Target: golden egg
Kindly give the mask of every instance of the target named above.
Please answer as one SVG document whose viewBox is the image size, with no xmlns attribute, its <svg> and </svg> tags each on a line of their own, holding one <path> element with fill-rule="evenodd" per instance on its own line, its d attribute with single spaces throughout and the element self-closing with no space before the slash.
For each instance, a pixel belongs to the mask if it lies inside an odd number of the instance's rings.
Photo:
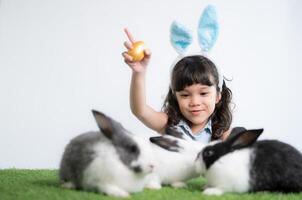
<svg viewBox="0 0 302 200">
<path fill-rule="evenodd" d="M 144 57 L 144 51 L 146 47 L 145 48 L 145 43 L 142 41 L 138 41 L 132 44 L 133 48 L 128 51 L 128 54 L 132 57 L 134 62 L 136 62 L 141 61 Z"/>
</svg>

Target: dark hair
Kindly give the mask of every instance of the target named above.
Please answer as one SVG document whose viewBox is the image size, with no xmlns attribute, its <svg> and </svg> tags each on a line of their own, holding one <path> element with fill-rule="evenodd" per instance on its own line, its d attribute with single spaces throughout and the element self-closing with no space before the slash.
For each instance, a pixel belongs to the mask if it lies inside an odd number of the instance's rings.
<svg viewBox="0 0 302 200">
<path fill-rule="evenodd" d="M 163 107 L 163 111 L 167 113 L 168 117 L 168 122 L 167 126 L 173 126 L 177 124 L 182 119 L 186 120 L 181 113 L 179 109 L 178 103 L 175 94 L 175 92 L 183 90 L 186 87 L 195 84 L 201 84 L 211 86 L 216 85 L 217 93 L 221 90 L 218 85 L 219 79 L 218 71 L 215 65 L 212 61 L 205 57 L 200 55 L 194 55 L 185 57 L 178 61 L 174 67 L 171 74 L 171 82 L 168 93 L 164 102 Z M 221 100 L 216 104 L 214 112 L 211 116 L 212 122 L 212 131 L 213 129 L 212 140 L 220 138 L 223 133 L 229 129 L 232 121 L 232 116 L 231 109 L 230 105 L 232 97 L 232 93 L 230 89 L 226 86 L 225 82 L 223 81 L 221 92 Z"/>
</svg>

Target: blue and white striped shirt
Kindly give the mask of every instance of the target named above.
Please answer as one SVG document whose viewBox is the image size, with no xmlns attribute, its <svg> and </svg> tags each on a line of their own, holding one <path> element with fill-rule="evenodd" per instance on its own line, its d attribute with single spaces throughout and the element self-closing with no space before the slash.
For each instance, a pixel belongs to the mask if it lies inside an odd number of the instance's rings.
<svg viewBox="0 0 302 200">
<path fill-rule="evenodd" d="M 208 143 L 211 141 L 212 131 L 212 123 L 210 119 L 205 126 L 205 127 L 198 131 L 197 133 L 193 134 L 191 129 L 187 123 L 185 121 L 181 120 L 175 127 L 176 127 L 178 131 L 182 132 L 185 138 L 185 139 L 189 140 L 193 140 L 198 141 L 204 143 Z"/>
</svg>

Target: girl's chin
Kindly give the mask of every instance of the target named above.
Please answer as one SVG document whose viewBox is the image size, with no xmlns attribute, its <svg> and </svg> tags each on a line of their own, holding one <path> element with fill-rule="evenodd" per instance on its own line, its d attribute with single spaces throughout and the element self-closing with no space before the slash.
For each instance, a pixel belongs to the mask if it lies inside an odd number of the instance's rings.
<svg viewBox="0 0 302 200">
<path fill-rule="evenodd" d="M 195 118 L 192 119 L 192 117 L 189 121 L 194 125 L 198 125 L 206 123 L 205 121 L 207 121 L 207 120 L 203 118 L 195 119 L 197 118 L 193 119 Z"/>
</svg>

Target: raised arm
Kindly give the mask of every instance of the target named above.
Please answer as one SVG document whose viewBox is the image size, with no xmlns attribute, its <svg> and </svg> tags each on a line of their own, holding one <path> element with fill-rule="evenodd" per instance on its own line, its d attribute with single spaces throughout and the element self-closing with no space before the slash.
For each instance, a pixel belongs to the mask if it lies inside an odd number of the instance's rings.
<svg viewBox="0 0 302 200">
<path fill-rule="evenodd" d="M 131 56 L 127 52 L 123 52 L 124 61 L 132 70 L 132 77 L 130 87 L 130 107 L 133 114 L 142 122 L 148 127 L 158 132 L 159 133 L 163 133 L 167 123 L 168 119 L 167 114 L 163 112 L 157 112 L 151 107 L 147 105 L 146 101 L 145 84 L 145 80 L 147 68 L 151 55 L 150 50 L 146 49 L 144 52 L 144 57 L 142 61 L 134 62 Z M 125 29 L 125 32 L 130 42 L 125 42 L 124 45 L 128 50 L 132 48 L 132 44 L 136 41 L 128 29 Z"/>
</svg>

